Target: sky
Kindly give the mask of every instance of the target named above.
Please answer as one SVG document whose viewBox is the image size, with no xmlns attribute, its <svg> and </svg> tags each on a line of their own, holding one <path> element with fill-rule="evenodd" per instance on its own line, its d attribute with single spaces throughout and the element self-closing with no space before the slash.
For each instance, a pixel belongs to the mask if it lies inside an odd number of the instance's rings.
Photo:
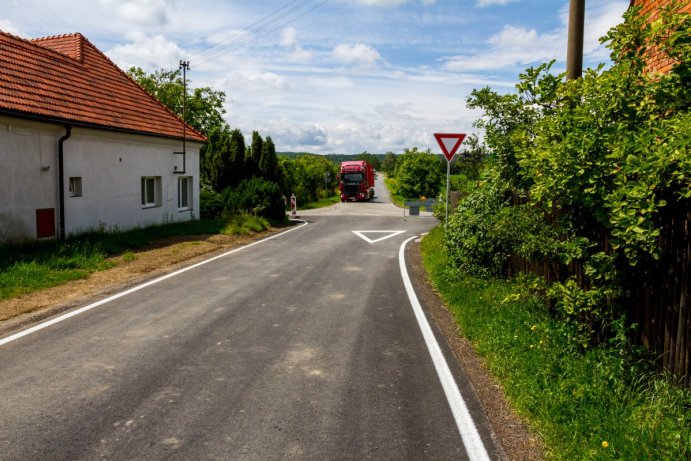
<svg viewBox="0 0 691 461">
<path fill-rule="evenodd" d="M 188 80 L 191 87 L 207 86 L 226 92 L 225 117 L 232 128 L 240 128 L 249 142 L 255 129 L 264 137 L 271 136 L 278 151 L 354 154 L 396 152 L 413 147 L 440 152 L 434 132 L 481 134 L 472 124 L 483 114 L 465 107 L 470 91 L 488 86 L 500 93 L 512 92 L 522 70 L 555 59 L 554 72 L 565 70 L 569 0 L 106 0 L 0 0 L 0 29 L 27 39 L 80 32 L 123 70 L 135 65 L 149 71 L 178 69 L 180 60 L 189 60 Z M 621 20 L 629 0 L 599 0 L 586 2 L 584 68 L 609 62 L 609 52 L 597 40 Z"/>
</svg>

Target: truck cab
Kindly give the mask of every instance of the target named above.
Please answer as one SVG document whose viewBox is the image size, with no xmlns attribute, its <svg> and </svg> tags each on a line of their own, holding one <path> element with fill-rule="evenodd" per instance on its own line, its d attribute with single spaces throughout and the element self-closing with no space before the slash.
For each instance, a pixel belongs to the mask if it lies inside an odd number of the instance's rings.
<svg viewBox="0 0 691 461">
<path fill-rule="evenodd" d="M 347 162 L 342 162 L 340 172 L 339 183 L 339 187 L 341 194 L 341 201 L 358 201 L 371 199 L 374 195 L 374 169 L 365 161 L 351 161 Z"/>
</svg>

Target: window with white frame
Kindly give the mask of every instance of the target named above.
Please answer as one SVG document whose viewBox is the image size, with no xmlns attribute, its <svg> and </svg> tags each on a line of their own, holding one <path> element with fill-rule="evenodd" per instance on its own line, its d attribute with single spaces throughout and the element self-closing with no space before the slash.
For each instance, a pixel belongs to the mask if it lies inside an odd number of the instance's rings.
<svg viewBox="0 0 691 461">
<path fill-rule="evenodd" d="M 192 177 L 178 177 L 178 210 L 187 210 L 191 208 L 192 200 Z"/>
<path fill-rule="evenodd" d="M 141 178 L 141 203 L 143 208 L 156 207 L 161 205 L 161 176 L 147 176 Z"/>
<path fill-rule="evenodd" d="M 70 177 L 68 185 L 69 189 L 69 193 L 70 197 L 82 197 L 82 177 Z"/>
</svg>

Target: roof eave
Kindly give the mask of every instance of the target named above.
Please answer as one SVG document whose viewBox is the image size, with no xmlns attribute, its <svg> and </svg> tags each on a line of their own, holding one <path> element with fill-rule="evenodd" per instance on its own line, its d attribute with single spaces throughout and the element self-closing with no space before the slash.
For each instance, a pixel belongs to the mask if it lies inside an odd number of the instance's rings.
<svg viewBox="0 0 691 461">
<path fill-rule="evenodd" d="M 0 108 L 0 115 L 28 120 L 61 125 L 69 125 L 75 127 L 87 128 L 107 131 L 157 137 L 160 138 L 173 139 L 182 141 L 184 136 L 177 136 L 145 131 L 129 129 L 97 124 L 54 117 L 2 108 Z M 185 137 L 185 142 L 193 142 L 203 144 L 207 142 L 206 136 L 203 141 L 196 138 Z"/>
</svg>

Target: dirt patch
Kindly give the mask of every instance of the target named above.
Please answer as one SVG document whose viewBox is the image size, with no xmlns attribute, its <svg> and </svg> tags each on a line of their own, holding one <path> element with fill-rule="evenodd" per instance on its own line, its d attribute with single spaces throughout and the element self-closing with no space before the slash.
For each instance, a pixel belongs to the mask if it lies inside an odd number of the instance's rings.
<svg viewBox="0 0 691 461">
<path fill-rule="evenodd" d="M 108 259 L 114 266 L 106 270 L 92 273 L 88 277 L 51 288 L 38 291 L 15 298 L 0 301 L 0 335 L 77 306 L 86 304 L 101 299 L 126 288 L 173 271 L 202 259 L 245 244 L 283 230 L 279 228 L 273 228 L 266 231 L 247 236 L 209 235 L 183 236 L 165 238 L 142 250 Z"/>
</svg>

